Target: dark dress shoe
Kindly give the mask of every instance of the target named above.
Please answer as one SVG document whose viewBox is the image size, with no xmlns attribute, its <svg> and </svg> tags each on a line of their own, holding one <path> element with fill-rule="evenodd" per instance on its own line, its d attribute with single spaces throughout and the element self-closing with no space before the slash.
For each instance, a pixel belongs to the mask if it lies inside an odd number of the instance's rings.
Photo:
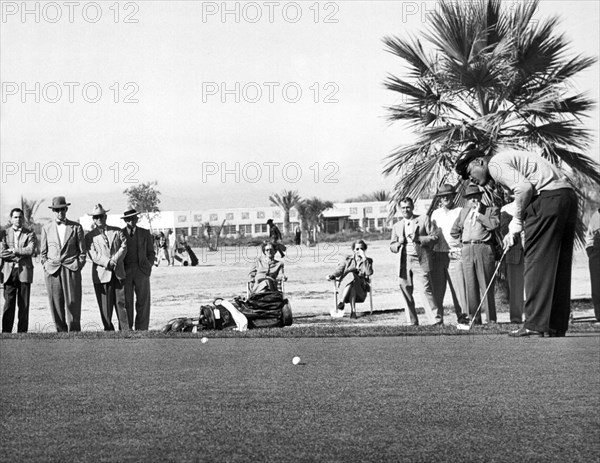
<svg viewBox="0 0 600 463">
<path fill-rule="evenodd" d="M 566 335 L 566 330 L 560 330 L 550 329 L 548 333 L 548 337 L 565 337 Z"/>
<path fill-rule="evenodd" d="M 339 302 L 337 306 L 337 310 L 342 311 L 344 311 L 344 306 L 346 305 L 342 302 Z"/>
<path fill-rule="evenodd" d="M 438 326 L 443 325 L 443 321 L 442 320 L 438 320 L 432 325 L 436 326 L 436 325 Z"/>
<path fill-rule="evenodd" d="M 509 338 L 510 337 L 543 337 L 545 333 L 541 332 L 527 329 L 523 327 L 518 330 L 512 331 L 508 333 Z"/>
</svg>

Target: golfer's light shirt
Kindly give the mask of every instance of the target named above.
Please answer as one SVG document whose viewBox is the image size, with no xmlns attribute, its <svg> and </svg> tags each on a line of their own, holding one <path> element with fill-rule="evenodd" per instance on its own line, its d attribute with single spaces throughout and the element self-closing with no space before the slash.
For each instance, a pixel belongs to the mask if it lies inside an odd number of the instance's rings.
<svg viewBox="0 0 600 463">
<path fill-rule="evenodd" d="M 523 212 L 535 196 L 539 195 L 543 191 L 549 191 L 571 187 L 566 177 L 551 163 L 537 155 L 528 152 L 510 149 L 505 149 L 500 151 L 489 160 L 488 167 L 491 178 L 498 183 L 510 189 L 515 194 L 515 214 L 508 230 L 512 232 L 511 226 L 518 226 L 517 232 L 522 228 Z"/>
</svg>

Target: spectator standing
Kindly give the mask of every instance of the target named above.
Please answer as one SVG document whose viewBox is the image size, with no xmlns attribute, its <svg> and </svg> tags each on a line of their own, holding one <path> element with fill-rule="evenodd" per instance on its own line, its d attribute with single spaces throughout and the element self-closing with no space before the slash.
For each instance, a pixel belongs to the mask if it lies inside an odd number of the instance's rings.
<svg viewBox="0 0 600 463">
<path fill-rule="evenodd" d="M 600 323 L 600 208 L 594 212 L 587 227 L 586 242 L 585 246 L 589 261 L 589 266 L 591 285 L 592 300 L 593 302 L 596 321 Z"/>
</svg>

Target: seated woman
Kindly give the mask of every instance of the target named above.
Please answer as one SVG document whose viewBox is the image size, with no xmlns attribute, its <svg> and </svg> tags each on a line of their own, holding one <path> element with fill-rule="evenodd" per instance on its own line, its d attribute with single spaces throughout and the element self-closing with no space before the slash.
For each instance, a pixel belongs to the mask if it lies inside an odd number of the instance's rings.
<svg viewBox="0 0 600 463">
<path fill-rule="evenodd" d="M 254 293 L 270 290 L 277 291 L 277 279 L 280 273 L 283 274 L 284 270 L 284 262 L 273 259 L 277 250 L 276 246 L 271 242 L 264 242 L 261 247 L 263 255 L 253 263 L 250 273 L 251 292 Z"/>
<path fill-rule="evenodd" d="M 338 266 L 334 273 L 328 276 L 329 280 L 340 279 L 339 287 L 340 301 L 336 309 L 343 312 L 345 303 L 350 303 L 351 309 L 351 318 L 356 318 L 355 307 L 356 302 L 363 303 L 369 290 L 367 278 L 373 274 L 373 262 L 371 258 L 366 257 L 367 244 L 362 239 L 353 243 L 352 247 L 353 251 L 352 255 L 346 257 Z"/>
</svg>

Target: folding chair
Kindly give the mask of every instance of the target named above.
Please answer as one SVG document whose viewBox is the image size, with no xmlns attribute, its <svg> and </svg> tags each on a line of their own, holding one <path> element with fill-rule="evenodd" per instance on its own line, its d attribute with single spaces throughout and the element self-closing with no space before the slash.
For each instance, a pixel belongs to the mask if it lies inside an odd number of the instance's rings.
<svg viewBox="0 0 600 463">
<path fill-rule="evenodd" d="M 340 291 L 339 287 L 343 277 L 339 278 L 333 279 L 334 287 L 334 296 L 335 302 L 334 309 L 330 311 L 331 318 L 340 318 L 344 316 L 344 311 L 339 311 L 337 310 L 339 295 L 339 291 Z M 368 295 L 369 295 L 370 311 L 369 315 L 372 315 L 373 311 L 372 292 L 372 278 L 368 276 L 364 277 L 366 281 L 369 286 Z"/>
</svg>

